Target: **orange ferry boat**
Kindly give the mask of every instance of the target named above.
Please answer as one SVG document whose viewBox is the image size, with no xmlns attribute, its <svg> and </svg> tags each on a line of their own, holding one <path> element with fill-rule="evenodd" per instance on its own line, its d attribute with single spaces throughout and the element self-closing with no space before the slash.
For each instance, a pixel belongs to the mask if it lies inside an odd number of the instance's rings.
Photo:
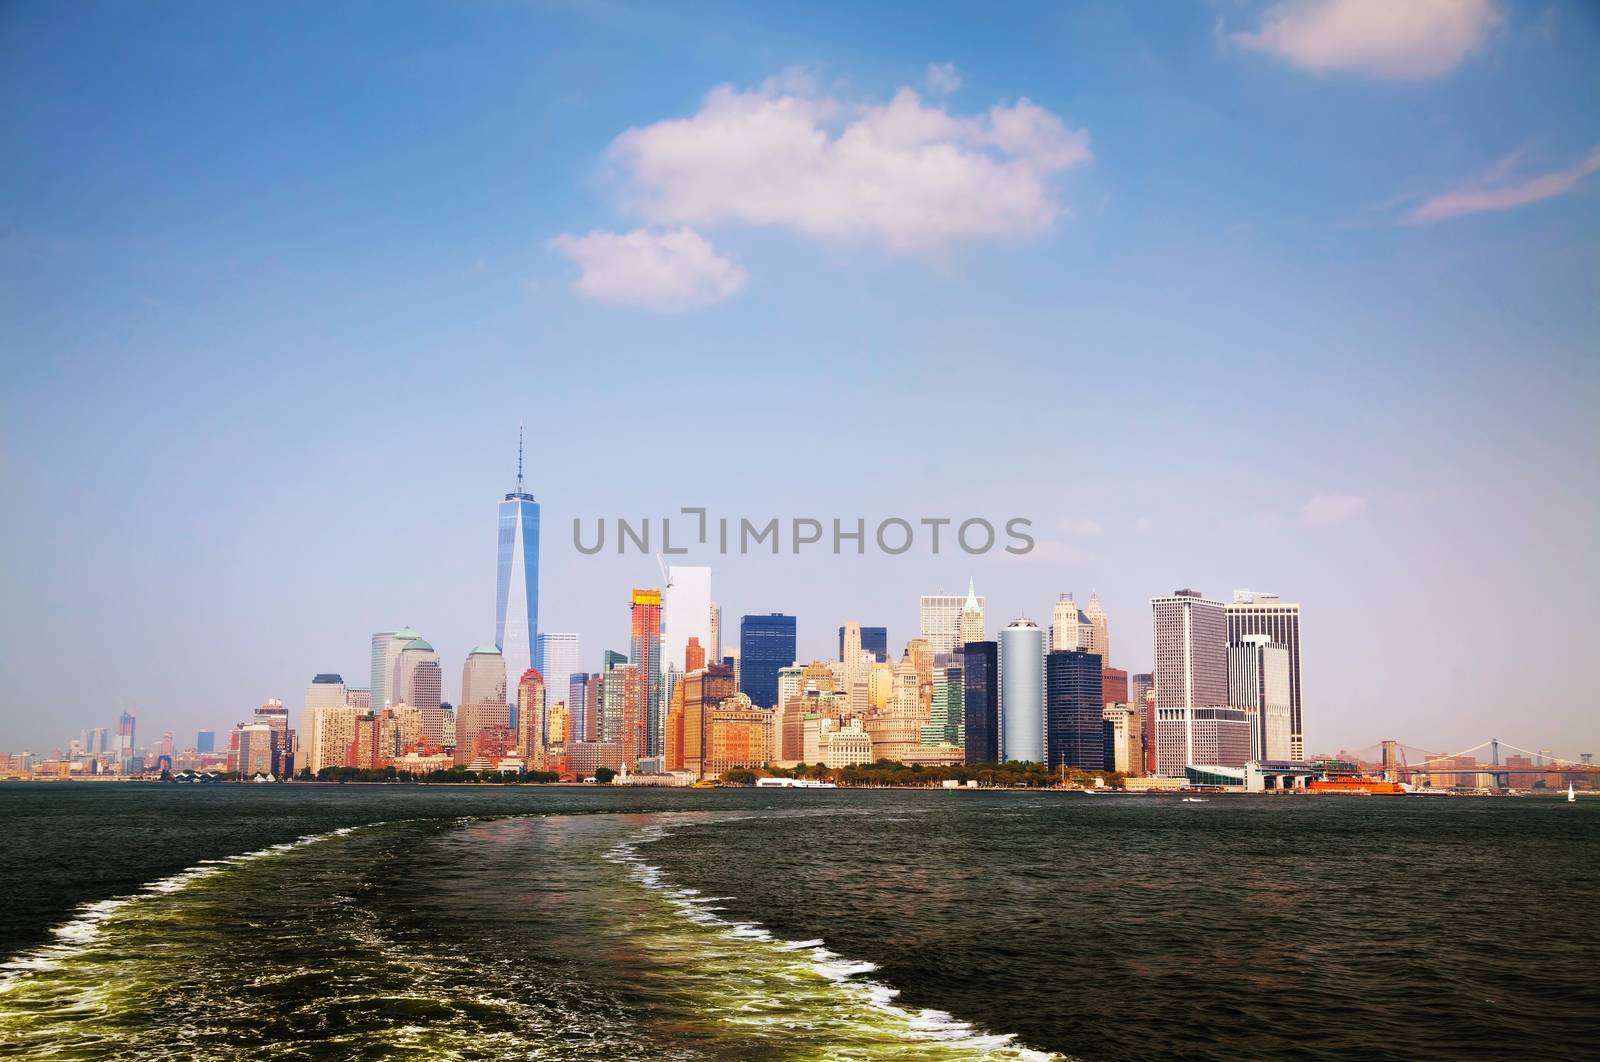
<svg viewBox="0 0 1600 1062">
<path fill-rule="evenodd" d="M 1308 786 L 1309 791 L 1315 793 L 1335 793 L 1373 795 L 1405 795 L 1411 791 L 1401 783 L 1357 775 L 1337 776 L 1326 779 L 1313 779 Z"/>
</svg>

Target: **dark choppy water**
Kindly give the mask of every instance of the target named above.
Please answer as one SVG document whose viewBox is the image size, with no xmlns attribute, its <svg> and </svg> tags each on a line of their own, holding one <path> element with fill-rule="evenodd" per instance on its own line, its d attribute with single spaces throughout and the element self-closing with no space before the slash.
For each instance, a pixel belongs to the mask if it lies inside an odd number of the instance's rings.
<svg viewBox="0 0 1600 1062">
<path fill-rule="evenodd" d="M 0 786 L 5 843 L 0 880 L 0 1056 L 67 1058 L 235 1057 L 641 1059 L 1076 1058 L 1592 1057 L 1600 1012 L 1600 801 L 1351 798 L 1178 800 L 1065 794 L 579 790 L 394 787 L 178 787 L 37 784 Z"/>
</svg>

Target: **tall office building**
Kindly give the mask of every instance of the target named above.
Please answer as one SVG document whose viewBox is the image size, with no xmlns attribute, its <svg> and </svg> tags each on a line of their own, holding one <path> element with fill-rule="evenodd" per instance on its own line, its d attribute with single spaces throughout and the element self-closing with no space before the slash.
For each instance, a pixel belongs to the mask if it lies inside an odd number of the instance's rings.
<svg viewBox="0 0 1600 1062">
<path fill-rule="evenodd" d="M 379 711 L 393 703 L 398 703 L 399 698 L 394 695 L 392 687 L 396 659 L 403 648 L 409 643 L 420 638 L 419 632 L 408 627 L 395 631 L 378 632 L 371 636 L 371 666 L 369 696 L 369 705 L 372 710 Z"/>
<path fill-rule="evenodd" d="M 715 602 L 711 602 L 709 610 L 709 620 L 710 640 L 707 646 L 707 657 L 713 662 L 720 662 L 722 658 L 721 645 L 721 607 Z"/>
<path fill-rule="evenodd" d="M 872 662 L 888 662 L 888 647 L 887 628 L 882 626 L 867 626 L 857 625 L 859 632 L 859 645 L 865 659 L 865 664 L 862 669 L 865 674 Z M 846 627 L 839 627 L 839 658 L 842 662 L 845 658 Z"/>
<path fill-rule="evenodd" d="M 861 624 L 852 621 L 840 628 L 840 649 L 838 658 L 842 663 L 846 689 L 850 688 L 857 681 L 865 677 L 868 662 L 861 643 Z M 780 700 L 780 705 L 787 702 Z"/>
<path fill-rule="evenodd" d="M 602 717 L 603 725 L 602 742 L 616 741 L 622 744 L 622 765 L 629 771 L 636 769 L 639 760 L 645 756 L 644 712 L 640 709 L 643 686 L 640 667 L 633 663 L 619 663 L 606 672 L 602 689 Z"/>
<path fill-rule="evenodd" d="M 1102 695 L 1106 704 L 1124 704 L 1129 702 L 1128 673 L 1124 670 L 1102 666 Z"/>
<path fill-rule="evenodd" d="M 1182 767 L 1195 764 L 1189 757 L 1195 745 L 1192 733 L 1179 736 L 1174 726 L 1191 724 L 1200 717 L 1193 714 L 1193 709 L 1225 707 L 1228 698 L 1225 606 L 1191 589 L 1182 589 L 1169 596 L 1152 598 L 1156 709 L 1156 772 L 1166 777 L 1182 776 Z M 1183 747 L 1162 748 L 1162 743 L 1175 741 Z M 1204 719 L 1215 721 L 1209 714 Z"/>
<path fill-rule="evenodd" d="M 1220 766 L 1234 768 L 1243 768 L 1251 758 L 1254 739 L 1254 715 L 1249 710 L 1224 706 L 1186 707 L 1186 706 L 1157 708 L 1156 775 L 1171 778 L 1185 777 L 1188 767 Z"/>
<path fill-rule="evenodd" d="M 523 490 L 523 443 L 519 426 L 518 464 L 516 490 L 505 495 L 499 506 L 495 643 L 502 651 L 509 676 L 519 676 L 534 666 L 534 651 L 538 632 L 539 566 L 539 527 L 540 507 L 532 495 Z"/>
<path fill-rule="evenodd" d="M 1109 635 L 1107 616 L 1097 593 L 1092 591 L 1083 611 L 1090 625 L 1090 642 L 1087 649 L 1101 657 L 1103 669 L 1110 668 Z"/>
<path fill-rule="evenodd" d="M 1226 610 L 1228 642 L 1236 642 L 1246 635 L 1262 634 L 1285 647 L 1289 655 L 1290 681 L 1290 758 L 1297 760 L 1304 758 L 1300 636 L 1301 605 L 1284 602 L 1275 594 L 1237 590 Z"/>
<path fill-rule="evenodd" d="M 998 659 L 1000 675 L 999 709 L 1001 741 L 1000 753 L 1006 761 L 1044 762 L 1045 717 L 1044 712 L 1045 638 L 1043 630 L 1031 620 L 1019 617 L 1001 631 L 998 642 Z"/>
<path fill-rule="evenodd" d="M 1106 770 L 1101 658 L 1087 649 L 1050 651 L 1046 661 L 1046 763 L 1052 768 L 1064 767 L 1091 770 Z"/>
<path fill-rule="evenodd" d="M 805 690 L 805 669 L 796 663 L 779 668 L 777 680 L 777 691 L 775 707 L 780 708 L 787 706 L 792 699 L 802 694 Z"/>
<path fill-rule="evenodd" d="M 445 744 L 444 715 L 442 704 L 442 672 L 438 655 L 431 645 L 419 637 L 407 642 L 396 656 L 391 684 L 391 707 L 402 703 L 421 711 L 423 736 L 429 746 L 437 748 Z"/>
<path fill-rule="evenodd" d="M 1235 707 L 1249 709 L 1254 713 L 1255 732 L 1252 751 L 1255 759 L 1279 761 L 1293 759 L 1290 654 L 1286 646 L 1272 642 L 1267 634 L 1249 634 L 1229 644 L 1228 652 L 1229 705 Z"/>
<path fill-rule="evenodd" d="M 208 754 L 215 752 L 215 732 L 210 730 L 202 730 L 197 732 L 195 751 L 200 754 Z"/>
<path fill-rule="evenodd" d="M 703 775 L 706 764 L 710 712 L 736 693 L 731 669 L 720 663 L 688 671 L 684 677 L 681 700 L 682 710 L 682 742 L 680 750 L 680 768 L 698 776 Z"/>
<path fill-rule="evenodd" d="M 986 598 L 976 595 L 969 580 L 969 595 L 923 595 L 919 602 L 919 635 L 931 645 L 935 654 L 950 654 L 961 644 L 962 612 L 968 609 L 969 603 L 976 605 L 979 625 L 986 608 Z"/>
<path fill-rule="evenodd" d="M 493 645 L 481 645 L 470 651 L 463 664 L 460 701 L 455 708 L 442 744 L 454 748 L 454 763 L 461 765 L 471 764 L 482 745 L 478 736 L 490 730 L 503 730 L 510 727 L 511 715 L 504 658 L 498 647 Z"/>
<path fill-rule="evenodd" d="M 569 676 L 566 698 L 575 742 L 591 742 L 597 739 L 593 727 L 596 721 L 595 714 L 590 711 L 590 673 L 578 672 Z"/>
<path fill-rule="evenodd" d="M 121 759 L 130 755 L 135 747 L 135 737 L 136 717 L 128 712 L 121 712 L 118 722 L 116 752 Z"/>
<path fill-rule="evenodd" d="M 356 721 L 363 713 L 358 709 L 344 704 L 332 705 L 320 703 L 306 709 L 300 739 L 303 761 L 297 760 L 297 765 L 316 777 L 323 769 L 349 765 L 350 749 L 355 737 Z"/>
<path fill-rule="evenodd" d="M 958 642 L 956 648 L 968 643 L 983 641 L 985 637 L 985 612 L 982 604 L 976 595 L 974 581 L 969 578 L 969 590 L 958 618 Z"/>
<path fill-rule="evenodd" d="M 595 686 L 591 701 L 595 708 L 593 726 L 597 742 L 616 743 L 628 756 L 637 757 L 637 751 L 627 744 L 632 732 L 626 730 L 624 716 L 625 699 L 624 679 L 633 672 L 625 673 L 617 670 L 628 663 L 626 654 L 607 649 L 602 656 L 602 671 L 591 679 Z M 635 760 L 627 759 L 630 770 Z"/>
<path fill-rule="evenodd" d="M 1218 706 L 1227 704 L 1227 625 L 1223 603 L 1206 599 L 1197 591 L 1184 589 L 1170 596 L 1153 598 L 1155 684 L 1158 707 Z"/>
<path fill-rule="evenodd" d="M 341 675 L 329 673 L 316 674 L 306 690 L 304 704 L 304 708 L 343 706 L 346 702 L 346 689 Z"/>
<path fill-rule="evenodd" d="M 301 722 L 297 737 L 296 761 L 300 768 L 308 767 L 314 776 L 323 764 L 312 762 L 311 745 L 315 735 L 315 724 L 314 713 L 326 708 L 345 708 L 347 692 L 342 678 L 339 674 L 324 673 L 315 675 L 305 692 Z"/>
<path fill-rule="evenodd" d="M 493 751 L 495 756 L 510 753 L 504 746 L 515 743 L 506 741 L 505 735 L 511 733 L 511 719 L 510 698 L 502 694 L 498 702 L 484 701 L 457 705 L 454 715 L 454 762 L 459 765 L 470 765 L 478 755 Z"/>
<path fill-rule="evenodd" d="M 490 645 L 477 646 L 470 651 L 463 665 L 461 692 L 459 706 L 492 703 L 507 704 L 507 677 L 503 655 L 497 646 Z"/>
<path fill-rule="evenodd" d="M 908 650 L 894 669 L 893 689 L 887 706 L 866 718 L 865 729 L 871 737 L 874 757 L 903 762 L 921 746 L 921 730 L 928 721 L 928 714 L 923 711 L 920 679 L 915 661 Z"/>
<path fill-rule="evenodd" d="M 1064 593 L 1059 596 L 1052 609 L 1052 618 L 1048 642 L 1050 651 L 1069 651 L 1075 649 L 1090 649 L 1093 639 L 1093 626 L 1088 616 L 1077 605 L 1071 593 Z"/>
<path fill-rule="evenodd" d="M 636 588 L 632 591 L 630 621 L 630 662 L 636 669 L 638 725 L 641 758 L 658 756 L 662 752 L 664 735 L 663 669 L 661 660 L 662 644 L 662 591 L 651 588 Z"/>
<path fill-rule="evenodd" d="M 796 618 L 778 612 L 766 615 L 746 615 L 741 620 L 739 665 L 739 690 L 747 695 L 756 707 L 767 708 L 778 707 L 778 669 L 795 663 L 796 645 Z"/>
<path fill-rule="evenodd" d="M 576 633 L 540 633 L 537 640 L 536 667 L 545 681 L 547 702 L 551 704 L 559 702 L 568 703 L 569 713 L 572 705 L 566 701 L 572 675 L 580 671 L 580 636 Z"/>
<path fill-rule="evenodd" d="M 959 746 L 963 745 L 965 716 L 963 668 L 958 665 L 939 665 L 934 668 L 931 707 L 928 722 L 921 730 L 921 743 L 924 747 L 945 744 Z"/>
<path fill-rule="evenodd" d="M 524 770 L 542 770 L 543 753 L 547 743 L 546 714 L 547 701 L 544 681 L 537 669 L 529 668 L 521 675 L 516 693 L 517 713 L 517 750 L 523 761 Z"/>
<path fill-rule="evenodd" d="M 240 724 L 235 730 L 237 746 L 236 768 L 241 778 L 267 777 L 275 775 L 274 762 L 277 752 L 277 735 L 272 727 L 266 723 Z"/>
<path fill-rule="evenodd" d="M 673 565 L 667 567 L 667 582 L 662 594 L 660 666 L 663 680 L 663 697 L 670 696 L 670 683 L 666 682 L 669 672 L 678 677 L 684 673 L 685 650 L 690 638 L 696 638 L 702 647 L 711 645 L 711 567 Z"/>
<path fill-rule="evenodd" d="M 288 726 L 288 711 L 281 701 L 274 698 L 266 701 L 256 709 L 252 725 L 266 725 L 272 733 L 271 744 L 272 748 L 270 773 L 280 777 L 290 776 L 294 771 L 292 749 L 295 734 Z"/>
<path fill-rule="evenodd" d="M 1147 691 L 1153 689 L 1154 683 L 1153 673 L 1133 673 L 1128 680 L 1128 702 L 1137 707 L 1144 703 Z"/>
<path fill-rule="evenodd" d="M 999 731 L 998 698 L 999 691 L 998 646 L 995 641 L 982 641 L 964 645 L 962 654 L 965 762 L 969 764 L 999 762 Z"/>
</svg>

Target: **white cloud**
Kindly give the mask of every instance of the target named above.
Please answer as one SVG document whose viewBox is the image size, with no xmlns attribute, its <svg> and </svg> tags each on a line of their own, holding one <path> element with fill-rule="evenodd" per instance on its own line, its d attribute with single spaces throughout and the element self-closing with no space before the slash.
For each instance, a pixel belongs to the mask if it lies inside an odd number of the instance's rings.
<svg viewBox="0 0 1600 1062">
<path fill-rule="evenodd" d="M 1353 518 L 1364 512 L 1367 506 L 1366 500 L 1359 496 L 1333 493 L 1315 495 L 1301 507 L 1300 516 L 1302 522 L 1309 524 L 1329 524 Z"/>
<path fill-rule="evenodd" d="M 1393 79 L 1421 78 L 1446 73 L 1479 47 L 1503 18 L 1493 0 L 1281 0 L 1264 13 L 1257 31 L 1230 34 L 1232 41 L 1243 47 L 1268 53 L 1311 72 L 1353 71 Z"/>
<path fill-rule="evenodd" d="M 623 234 L 597 230 L 582 236 L 564 234 L 551 239 L 548 245 L 578 264 L 581 273 L 573 288 L 582 295 L 610 303 L 639 306 L 671 313 L 703 307 L 730 297 L 746 286 L 747 274 L 730 258 L 717 254 L 711 244 L 690 227 L 681 227 L 664 231 L 640 229 Z"/>
<path fill-rule="evenodd" d="M 1494 167 L 1490 175 L 1468 186 L 1430 198 L 1415 209 L 1407 218 L 1412 224 L 1444 220 L 1474 213 L 1504 211 L 1559 196 L 1569 191 L 1587 176 L 1600 170 L 1600 147 L 1596 147 L 1586 158 L 1574 166 L 1514 182 L 1506 182 L 1506 175 L 1522 152 L 1517 152 Z"/>
<path fill-rule="evenodd" d="M 941 95 L 946 95 L 956 92 L 962 84 L 962 79 L 953 63 L 946 62 L 929 64 L 924 81 L 930 93 Z"/>
<path fill-rule="evenodd" d="M 1096 561 L 1096 555 L 1075 543 L 1056 539 L 1040 539 L 1036 541 L 1030 556 L 1039 560 L 1067 566 L 1075 566 L 1092 567 Z"/>
<path fill-rule="evenodd" d="M 626 181 L 624 207 L 654 223 L 668 225 L 733 223 L 788 228 L 813 236 L 872 238 L 900 250 L 926 250 L 960 238 L 1033 235 L 1048 230 L 1063 211 L 1051 182 L 1057 173 L 1090 159 L 1087 134 L 1068 127 L 1058 116 L 1024 99 L 971 116 L 957 116 L 923 102 L 915 91 L 904 87 L 886 104 L 855 104 L 807 90 L 804 80 L 784 79 L 747 92 L 724 85 L 710 91 L 696 114 L 625 131 L 613 141 L 608 154 Z"/>
<path fill-rule="evenodd" d="M 1100 534 L 1103 529 L 1101 524 L 1092 518 L 1082 517 L 1065 517 L 1058 521 L 1058 528 L 1071 535 L 1088 537 Z"/>
</svg>

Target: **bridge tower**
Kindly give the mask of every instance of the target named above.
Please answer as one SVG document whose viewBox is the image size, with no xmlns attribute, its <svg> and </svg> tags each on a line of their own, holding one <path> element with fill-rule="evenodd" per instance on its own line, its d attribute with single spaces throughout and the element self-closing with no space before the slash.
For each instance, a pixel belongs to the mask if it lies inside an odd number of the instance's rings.
<svg viewBox="0 0 1600 1062">
<path fill-rule="evenodd" d="M 1380 741 L 1380 759 L 1382 778 L 1387 781 L 1399 781 L 1399 770 L 1400 758 L 1398 751 L 1400 742 L 1391 739 Z"/>
</svg>

